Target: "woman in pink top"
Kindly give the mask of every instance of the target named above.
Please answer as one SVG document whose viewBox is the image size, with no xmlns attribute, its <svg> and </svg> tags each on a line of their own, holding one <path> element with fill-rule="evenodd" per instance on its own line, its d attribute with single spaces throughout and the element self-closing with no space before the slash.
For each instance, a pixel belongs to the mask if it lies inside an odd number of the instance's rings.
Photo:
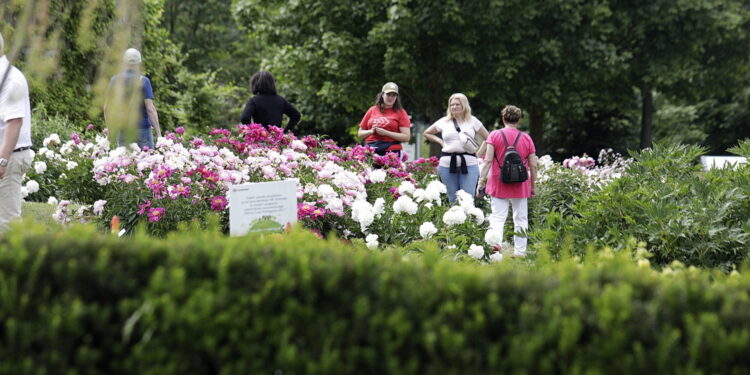
<svg viewBox="0 0 750 375">
<path fill-rule="evenodd" d="M 497 231 L 495 238 L 499 238 L 499 243 L 495 244 L 498 249 L 502 242 L 504 225 L 507 218 L 509 205 L 512 205 L 514 228 L 514 256 L 526 257 L 527 238 L 524 233 L 528 228 L 528 198 L 534 195 L 535 182 L 537 173 L 537 158 L 534 144 L 530 136 L 517 129 L 522 113 L 520 109 L 509 104 L 501 111 L 504 128 L 491 133 L 486 143 L 487 149 L 478 184 L 478 191 L 485 188 L 487 194 L 491 196 L 492 213 L 489 218 L 490 226 L 489 231 Z M 511 146 L 518 139 L 516 148 L 528 170 L 531 176 L 526 181 L 518 183 L 503 183 L 500 178 L 500 169 L 504 161 L 504 156 L 506 149 L 506 144 L 503 138 L 503 134 Z"/>
<path fill-rule="evenodd" d="M 383 87 L 381 91 L 376 97 L 375 105 L 369 108 L 360 123 L 358 133 L 360 139 L 364 138 L 367 145 L 376 149 L 376 153 L 383 155 L 387 152 L 394 152 L 400 154 L 402 149 L 401 142 L 409 142 L 411 135 L 410 131 L 411 123 L 408 114 L 402 107 L 399 99 L 398 86 L 392 82 L 388 82 Z"/>
</svg>

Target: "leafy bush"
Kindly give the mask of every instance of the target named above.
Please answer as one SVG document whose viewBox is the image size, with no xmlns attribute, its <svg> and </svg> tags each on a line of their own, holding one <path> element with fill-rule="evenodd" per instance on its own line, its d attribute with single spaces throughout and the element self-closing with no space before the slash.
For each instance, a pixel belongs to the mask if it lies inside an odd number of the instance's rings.
<svg viewBox="0 0 750 375">
<path fill-rule="evenodd" d="M 726 275 L 673 264 L 661 272 L 634 264 L 627 251 L 616 254 L 607 251 L 587 256 L 585 264 L 569 258 L 553 264 L 542 260 L 529 270 L 522 263 L 506 262 L 492 266 L 444 261 L 429 243 L 422 244 L 420 258 L 398 249 L 384 254 L 351 247 L 337 240 L 319 240 L 307 233 L 230 238 L 190 227 L 163 240 L 139 235 L 123 240 L 100 234 L 91 227 L 73 227 L 61 233 L 25 222 L 0 240 L 0 312 L 3 316 L 0 361 L 1 373 L 211 374 L 322 373 L 474 374 L 487 373 L 605 373 L 624 374 L 749 373 L 750 321 L 744 311 L 750 310 L 750 276 L 738 274 Z"/>
<path fill-rule="evenodd" d="M 637 161 L 629 165 L 621 178 L 577 202 L 573 207 L 573 215 L 557 217 L 536 233 L 538 238 L 557 239 L 552 243 L 563 244 L 566 236 L 578 243 L 586 243 L 598 246 L 622 247 L 623 240 L 629 237 L 646 242 L 656 264 L 664 265 L 676 260 L 691 265 L 718 267 L 729 270 L 747 257 L 750 238 L 750 195 L 747 186 L 750 186 L 750 169 L 746 165 L 738 168 L 703 171 L 697 161 L 705 150 L 695 146 L 673 145 L 658 145 L 653 148 L 632 154 Z M 740 147 L 747 147 L 747 140 Z"/>
</svg>

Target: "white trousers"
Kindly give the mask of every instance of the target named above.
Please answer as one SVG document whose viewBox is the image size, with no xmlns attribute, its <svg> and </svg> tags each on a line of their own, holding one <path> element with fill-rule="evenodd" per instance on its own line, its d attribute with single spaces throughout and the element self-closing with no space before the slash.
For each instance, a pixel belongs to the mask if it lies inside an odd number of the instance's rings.
<svg viewBox="0 0 750 375">
<path fill-rule="evenodd" d="M 12 153 L 5 171 L 5 176 L 0 179 L 0 232 L 4 231 L 12 220 L 21 216 L 21 205 L 22 199 L 21 192 L 22 180 L 24 175 L 29 168 L 32 162 L 32 151 L 26 150 Z"/>
<path fill-rule="evenodd" d="M 528 229 L 528 198 L 513 198 L 507 199 L 491 197 L 491 204 L 492 212 L 489 218 L 490 230 L 499 231 L 499 236 L 502 240 L 504 233 L 504 224 L 507 219 L 509 206 L 512 204 L 514 229 L 514 254 L 520 256 L 525 256 L 527 247 L 527 238 L 525 234 Z"/>
</svg>

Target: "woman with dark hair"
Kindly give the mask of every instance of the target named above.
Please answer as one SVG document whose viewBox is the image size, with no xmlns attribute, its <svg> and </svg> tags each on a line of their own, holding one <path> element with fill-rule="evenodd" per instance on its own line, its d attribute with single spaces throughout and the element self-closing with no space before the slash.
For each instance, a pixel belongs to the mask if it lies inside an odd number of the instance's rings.
<svg viewBox="0 0 750 375">
<path fill-rule="evenodd" d="M 478 194 L 484 189 L 491 198 L 491 204 L 492 212 L 489 218 L 489 231 L 495 231 L 498 241 L 495 245 L 497 250 L 501 250 L 501 245 L 504 233 L 504 225 L 509 212 L 509 206 L 512 206 L 514 227 L 514 257 L 526 257 L 527 238 L 525 233 L 528 229 L 528 198 L 535 195 L 535 183 L 537 176 L 537 159 L 535 145 L 530 136 L 518 129 L 519 123 L 523 113 L 519 108 L 512 105 L 508 105 L 502 110 L 501 115 L 504 128 L 492 132 L 486 142 L 487 150 L 480 174 L 478 186 Z M 513 147 L 517 155 L 512 155 L 526 165 L 528 170 L 521 182 L 505 182 L 501 177 L 501 169 L 505 163 L 506 151 L 509 147 Z"/>
<path fill-rule="evenodd" d="M 301 115 L 299 111 L 284 98 L 276 94 L 275 80 L 271 73 L 267 71 L 261 71 L 254 74 L 250 79 L 251 92 L 256 96 L 251 97 L 246 104 L 241 117 L 241 124 L 257 123 L 267 126 L 269 125 L 282 126 L 282 115 L 285 114 L 290 118 L 285 130 L 292 131 L 295 125 L 300 121 Z"/>
<path fill-rule="evenodd" d="M 378 155 L 385 155 L 386 152 L 392 152 L 397 153 L 400 157 L 402 148 L 401 142 L 408 142 L 411 137 L 410 129 L 411 123 L 408 114 L 402 107 L 399 99 L 398 86 L 392 82 L 388 82 L 383 87 L 376 97 L 375 104 L 369 108 L 360 123 L 358 133 L 360 139 L 364 138 L 367 145 L 373 147 Z"/>
</svg>

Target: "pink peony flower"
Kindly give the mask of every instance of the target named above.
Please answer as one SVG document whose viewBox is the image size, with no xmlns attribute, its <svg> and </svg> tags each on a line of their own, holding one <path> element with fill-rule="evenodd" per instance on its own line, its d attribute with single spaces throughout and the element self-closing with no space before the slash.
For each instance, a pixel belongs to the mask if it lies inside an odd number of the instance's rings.
<svg viewBox="0 0 750 375">
<path fill-rule="evenodd" d="M 143 215 L 150 206 L 151 208 L 151 201 L 149 200 L 144 204 L 139 205 L 139 209 L 138 213 L 139 215 Z"/>
<path fill-rule="evenodd" d="M 225 197 L 220 195 L 213 198 L 211 198 L 210 203 L 211 209 L 215 210 L 216 211 L 221 211 L 225 209 L 228 205 L 228 201 Z"/>
<path fill-rule="evenodd" d="M 150 208 L 148 212 L 148 221 L 151 222 L 156 222 L 160 220 L 165 215 L 165 211 L 164 208 Z"/>
<path fill-rule="evenodd" d="M 175 133 L 180 134 L 180 135 L 184 134 L 185 130 L 184 127 L 180 126 L 175 129 Z"/>
</svg>

